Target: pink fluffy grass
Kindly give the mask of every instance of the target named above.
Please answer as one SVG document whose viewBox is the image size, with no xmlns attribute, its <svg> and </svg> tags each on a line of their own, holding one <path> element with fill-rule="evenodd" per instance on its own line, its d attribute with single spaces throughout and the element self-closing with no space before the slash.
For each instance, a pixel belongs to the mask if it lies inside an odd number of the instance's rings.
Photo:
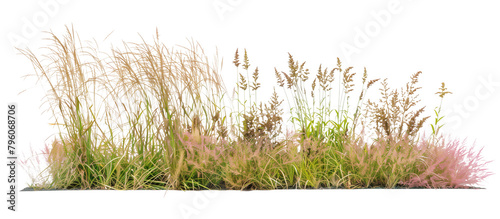
<svg viewBox="0 0 500 219">
<path fill-rule="evenodd" d="M 475 150 L 474 143 L 470 148 L 465 140 L 448 140 L 444 137 L 439 140 L 434 141 L 426 140 L 422 140 L 418 146 L 421 149 L 426 149 L 425 155 L 422 162 L 418 167 L 420 174 L 412 176 L 406 182 L 402 182 L 402 184 L 412 187 L 441 188 L 468 188 L 479 183 L 492 174 L 484 166 L 492 161 L 485 161 L 481 155 L 483 148 L 479 150 Z"/>
</svg>

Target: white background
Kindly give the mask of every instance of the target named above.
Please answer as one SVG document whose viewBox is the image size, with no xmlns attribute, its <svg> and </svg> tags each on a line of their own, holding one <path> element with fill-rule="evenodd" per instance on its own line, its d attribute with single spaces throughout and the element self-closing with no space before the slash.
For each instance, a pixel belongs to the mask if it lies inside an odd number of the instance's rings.
<svg viewBox="0 0 500 219">
<path fill-rule="evenodd" d="M 355 218 L 367 217 L 402 218 L 500 218 L 497 208 L 499 203 L 499 145 L 498 140 L 500 117 L 500 27 L 500 4 L 493 1 L 412 1 L 408 0 L 360 1 L 310 1 L 216 0 L 154 1 L 66 1 L 35 0 L 31 1 L 2 1 L 0 14 L 1 26 L 0 43 L 2 48 L 0 62 L 2 113 L 6 113 L 7 103 L 16 102 L 18 106 L 19 155 L 43 148 L 52 134 L 49 115 L 43 115 L 40 106 L 44 90 L 30 79 L 22 79 L 23 75 L 34 73 L 30 62 L 15 51 L 14 46 L 30 48 L 36 52 L 46 44 L 44 31 L 64 32 L 65 25 L 73 25 L 82 40 L 96 39 L 100 43 L 112 32 L 106 42 L 116 45 L 123 41 L 140 41 L 138 34 L 151 41 L 157 27 L 164 43 L 168 45 L 187 45 L 187 38 L 199 41 L 210 55 L 217 47 L 224 62 L 223 73 L 229 82 L 234 76 L 234 69 L 231 63 L 236 48 L 247 48 L 252 66 L 259 66 L 265 89 L 271 90 L 275 80 L 273 66 L 286 71 L 288 51 L 313 70 L 320 64 L 334 66 L 337 57 L 360 74 L 365 66 L 371 78 L 388 78 L 393 87 L 402 86 L 414 72 L 424 71 L 420 81 L 422 102 L 429 115 L 440 99 L 434 94 L 443 80 L 454 94 L 447 97 L 443 106 L 448 124 L 443 131 L 461 139 L 466 138 L 478 147 L 484 147 L 485 159 L 494 161 L 488 167 L 495 174 L 481 184 L 487 190 L 361 190 L 351 191 L 337 190 L 249 192 L 229 191 L 205 194 L 201 192 L 119 191 L 26 192 L 19 194 L 19 212 L 9 214 L 9 218 L 43 218 L 123 216 L 158 216 L 162 218 L 182 218 L 182 209 L 192 213 L 188 218 L 253 218 L 258 217 L 291 218 L 351 216 Z M 6 190 L 6 167 L 1 169 L 1 192 Z M 19 176 L 20 188 L 25 186 L 29 179 L 23 171 Z M 5 143 L 6 125 L 1 125 L 1 140 Z M 4 206 L 1 215 L 8 213 Z"/>
</svg>

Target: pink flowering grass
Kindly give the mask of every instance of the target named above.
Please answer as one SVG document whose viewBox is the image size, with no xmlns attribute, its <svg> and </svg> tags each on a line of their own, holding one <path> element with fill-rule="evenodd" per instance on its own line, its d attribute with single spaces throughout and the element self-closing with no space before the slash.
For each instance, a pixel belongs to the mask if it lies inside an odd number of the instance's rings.
<svg viewBox="0 0 500 219">
<path fill-rule="evenodd" d="M 400 182 L 404 185 L 411 187 L 442 188 L 468 188 L 479 183 L 492 174 L 488 172 L 485 166 L 492 161 L 485 161 L 481 155 L 482 149 L 478 150 L 473 146 L 469 146 L 465 140 L 460 141 L 456 139 L 451 140 L 444 138 L 435 142 L 422 140 L 419 144 L 419 148 L 425 148 L 426 152 L 421 163 L 417 167 L 419 173 L 414 175 L 406 181 Z"/>
<path fill-rule="evenodd" d="M 405 138 L 380 138 L 369 144 L 359 139 L 354 140 L 346 144 L 345 152 L 343 157 L 347 165 L 342 171 L 349 173 L 349 181 L 344 185 L 350 188 L 380 187 L 393 188 L 397 186 L 435 188 L 469 188 L 479 183 L 493 173 L 487 172 L 486 165 L 491 161 L 485 161 L 481 155 L 482 149 L 478 150 L 474 147 L 469 147 L 466 141 L 454 140 L 450 140 L 443 138 L 439 141 L 434 141 L 430 138 L 424 138 L 416 143 Z"/>
</svg>

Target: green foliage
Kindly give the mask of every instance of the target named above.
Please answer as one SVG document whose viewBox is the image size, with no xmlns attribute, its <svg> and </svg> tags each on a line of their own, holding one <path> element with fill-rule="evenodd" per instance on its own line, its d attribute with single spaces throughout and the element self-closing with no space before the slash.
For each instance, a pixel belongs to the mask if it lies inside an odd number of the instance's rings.
<svg viewBox="0 0 500 219">
<path fill-rule="evenodd" d="M 446 83 L 442 82 L 441 86 L 438 92 L 435 93 L 438 94 L 441 99 L 439 107 L 436 107 L 434 110 L 435 117 L 434 122 L 431 126 L 432 130 L 432 134 L 433 136 L 437 136 L 440 130 L 444 125 L 445 124 L 440 124 L 441 120 L 445 117 L 443 116 L 441 116 L 441 109 L 443 100 L 446 94 L 452 94 L 452 92 L 449 92 L 445 86 L 445 84 Z"/>
</svg>

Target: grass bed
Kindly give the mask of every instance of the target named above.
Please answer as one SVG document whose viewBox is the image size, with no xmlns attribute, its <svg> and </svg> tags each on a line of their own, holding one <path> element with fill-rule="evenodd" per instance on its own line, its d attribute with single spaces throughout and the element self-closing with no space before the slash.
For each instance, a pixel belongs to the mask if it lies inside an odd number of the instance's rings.
<svg viewBox="0 0 500 219">
<path fill-rule="evenodd" d="M 52 144 L 42 151 L 49 166 L 33 178 L 31 189 L 113 189 L 117 190 L 164 189 L 196 190 L 205 189 L 259 190 L 278 189 L 341 188 L 471 188 L 490 175 L 480 152 L 462 141 L 444 137 L 439 131 L 442 126 L 441 106 L 435 108 L 431 135 L 425 136 L 420 133 L 429 117 L 425 117 L 425 107 L 420 107 L 418 79 L 422 72 L 414 73 L 407 84 L 399 89 L 391 89 L 387 80 L 369 79 L 365 68 L 361 77 L 357 78 L 352 67 L 344 67 L 339 59 L 332 67 L 319 66 L 316 75 L 289 53 L 287 70 L 274 69 L 276 85 L 270 99 L 263 101 L 258 98 L 261 87 L 258 68 L 251 67 L 247 51 L 236 51 L 232 64 L 237 80 L 234 90 L 228 92 L 220 74 L 221 62 L 218 57 L 208 58 L 199 44 L 193 42 L 187 47 L 168 47 L 161 43 L 157 34 L 153 42 L 125 43 L 119 48 L 113 47 L 107 52 L 102 52 L 96 42 L 84 46 L 73 29 L 67 28 L 67 32 L 61 38 L 51 33 L 44 55 L 36 55 L 30 50 L 21 50 L 22 54 L 29 58 L 35 69 L 39 80 L 49 87 L 45 100 L 53 119 L 51 123 L 60 129 Z M 374 90 L 373 86 L 379 86 L 380 99 L 366 99 L 367 92 Z M 444 83 L 437 93 L 441 101 L 449 93 Z M 356 88 L 359 95 L 353 96 Z"/>
</svg>

